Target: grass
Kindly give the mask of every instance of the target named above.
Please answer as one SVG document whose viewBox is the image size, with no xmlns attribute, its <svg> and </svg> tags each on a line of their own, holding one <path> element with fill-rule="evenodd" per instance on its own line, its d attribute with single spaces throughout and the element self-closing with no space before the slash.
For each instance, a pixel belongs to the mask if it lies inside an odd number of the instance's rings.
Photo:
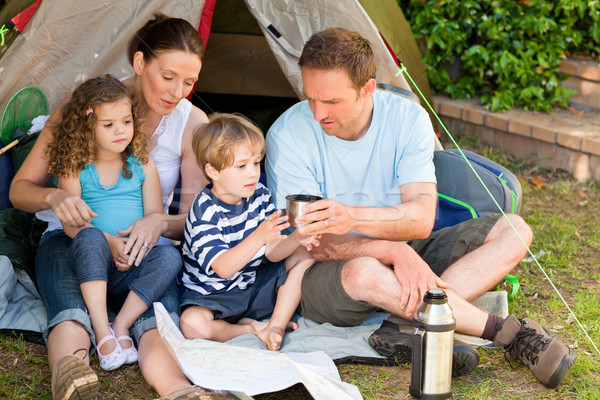
<svg viewBox="0 0 600 400">
<path fill-rule="evenodd" d="M 530 251 L 538 257 L 540 265 L 560 292 L 596 345 L 600 347 L 600 273 L 598 258 L 600 247 L 600 185 L 596 183 L 576 183 L 566 174 L 559 171 L 546 171 L 502 153 L 483 146 L 472 140 L 461 139 L 460 145 L 485 155 L 515 171 L 521 182 L 523 190 L 523 203 L 520 213 L 532 227 L 536 235 Z M 452 380 L 454 399 L 495 399 L 499 397 L 507 399 L 600 399 L 600 357 L 556 293 L 538 265 L 523 260 L 512 274 L 518 277 L 522 285 L 518 294 L 509 301 L 510 312 L 518 316 L 528 316 L 536 320 L 578 351 L 577 361 L 561 386 L 554 390 L 548 390 L 536 380 L 528 369 L 518 362 L 514 369 L 507 363 L 502 350 L 480 349 L 480 364 L 470 375 Z M 50 375 L 45 358 L 45 347 L 25 342 L 21 339 L 0 336 L 0 399 L 50 399 Z M 409 398 L 410 366 L 383 367 L 360 365 L 340 365 L 339 370 L 343 380 L 358 386 L 366 400 Z M 111 373 L 100 371 L 96 358 L 92 358 L 92 366 L 98 373 L 102 388 L 101 399 L 151 399 L 157 396 L 144 381 L 137 366 L 126 367 Z M 259 400 L 297 399 L 310 399 L 308 392 L 299 384 L 285 391 L 257 396 Z"/>
</svg>

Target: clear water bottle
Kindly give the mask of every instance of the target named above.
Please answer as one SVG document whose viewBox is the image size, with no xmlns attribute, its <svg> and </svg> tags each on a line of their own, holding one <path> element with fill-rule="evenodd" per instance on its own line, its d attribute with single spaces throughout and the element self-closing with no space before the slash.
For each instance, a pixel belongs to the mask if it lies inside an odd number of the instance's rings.
<svg viewBox="0 0 600 400">
<path fill-rule="evenodd" d="M 451 387 L 453 352 L 453 339 L 455 327 L 455 320 L 451 309 L 448 304 L 447 296 L 442 289 L 432 289 L 427 291 L 424 300 L 413 321 L 415 332 L 413 339 L 413 347 L 411 371 L 411 383 L 409 389 L 410 394 L 416 399 L 438 400 L 450 398 L 452 394 Z"/>
</svg>

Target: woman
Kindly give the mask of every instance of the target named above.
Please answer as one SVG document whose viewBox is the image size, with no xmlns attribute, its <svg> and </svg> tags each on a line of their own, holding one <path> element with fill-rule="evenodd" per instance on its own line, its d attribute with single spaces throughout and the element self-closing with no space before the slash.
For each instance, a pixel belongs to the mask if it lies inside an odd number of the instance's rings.
<svg viewBox="0 0 600 400">
<path fill-rule="evenodd" d="M 180 214 L 175 216 L 157 213 L 138 220 L 119 234 L 129 237 L 124 252 L 129 255 L 128 263 L 137 265 L 150 249 L 165 237 L 172 239 L 182 239 L 186 213 L 195 196 L 206 183 L 191 151 L 191 137 L 194 129 L 208 121 L 206 115 L 184 98 L 191 92 L 200 72 L 203 49 L 199 35 L 187 21 L 158 15 L 139 30 L 130 41 L 128 55 L 136 75 L 123 81 L 138 99 L 147 132 L 153 132 L 151 156 L 159 172 L 164 209 L 180 175 L 182 180 Z M 60 189 L 44 187 L 49 177 L 44 152 L 53 135 L 61 104 L 51 116 L 31 152 L 13 180 L 10 191 L 10 199 L 15 206 L 29 212 L 45 211 L 38 216 L 49 221 L 48 229 L 41 239 L 36 260 L 36 272 L 39 290 L 48 308 L 48 327 L 45 334 L 52 377 L 53 399 L 94 398 L 99 386 L 96 375 L 89 366 L 88 352 L 94 340 L 93 332 L 76 277 L 67 264 L 65 255 L 71 240 L 61 229 L 60 221 L 74 227 L 80 227 L 96 215 L 81 198 Z M 160 394 L 171 400 L 180 397 L 191 398 L 192 392 L 202 393 L 202 389 L 192 388 L 163 343 L 157 331 L 153 310 L 149 310 L 134 323 L 133 332 L 139 347 L 139 365 L 144 378 Z M 179 298 L 175 282 L 161 300 L 173 318 L 178 319 Z"/>
</svg>

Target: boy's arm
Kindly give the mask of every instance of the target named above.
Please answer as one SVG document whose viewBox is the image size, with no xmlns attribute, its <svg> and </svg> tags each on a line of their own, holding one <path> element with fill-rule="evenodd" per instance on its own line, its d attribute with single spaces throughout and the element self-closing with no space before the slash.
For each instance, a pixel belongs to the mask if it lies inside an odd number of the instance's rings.
<svg viewBox="0 0 600 400">
<path fill-rule="evenodd" d="M 271 261 L 275 262 L 280 261 L 290 256 L 298 247 L 303 246 L 309 251 L 314 247 L 318 247 L 319 243 L 320 235 L 317 236 L 301 235 L 297 229 L 284 239 L 280 240 L 273 240 L 266 244 L 265 256 Z"/>
<path fill-rule="evenodd" d="M 220 278 L 228 279 L 247 265 L 261 248 L 268 243 L 277 240 L 285 239 L 286 235 L 279 235 L 279 231 L 288 227 L 290 225 L 286 222 L 286 218 L 281 218 L 281 210 L 277 210 L 266 218 L 256 229 L 241 242 L 237 245 L 222 253 L 213 261 L 211 266 Z"/>
</svg>

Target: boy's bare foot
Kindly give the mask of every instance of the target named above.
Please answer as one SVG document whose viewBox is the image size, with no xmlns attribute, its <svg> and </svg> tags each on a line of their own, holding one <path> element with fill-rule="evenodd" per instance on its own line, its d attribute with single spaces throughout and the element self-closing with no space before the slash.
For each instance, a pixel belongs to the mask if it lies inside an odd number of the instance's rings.
<svg viewBox="0 0 600 400">
<path fill-rule="evenodd" d="M 261 341 L 266 345 L 268 350 L 276 351 L 280 350 L 283 339 L 284 334 L 284 330 L 279 328 L 273 327 L 268 327 L 261 331 L 256 334 Z"/>
<path fill-rule="evenodd" d="M 298 328 L 297 322 L 289 321 L 286 326 L 285 330 L 278 327 L 272 326 L 268 326 L 264 329 L 256 334 L 261 341 L 266 345 L 269 350 L 275 351 L 279 351 L 281 347 L 285 331 L 292 331 Z"/>
<path fill-rule="evenodd" d="M 239 325 L 249 325 L 253 331 L 254 332 L 249 332 L 256 334 L 264 329 L 268 326 L 268 321 L 259 321 L 249 318 L 242 318 L 236 323 Z"/>
</svg>

